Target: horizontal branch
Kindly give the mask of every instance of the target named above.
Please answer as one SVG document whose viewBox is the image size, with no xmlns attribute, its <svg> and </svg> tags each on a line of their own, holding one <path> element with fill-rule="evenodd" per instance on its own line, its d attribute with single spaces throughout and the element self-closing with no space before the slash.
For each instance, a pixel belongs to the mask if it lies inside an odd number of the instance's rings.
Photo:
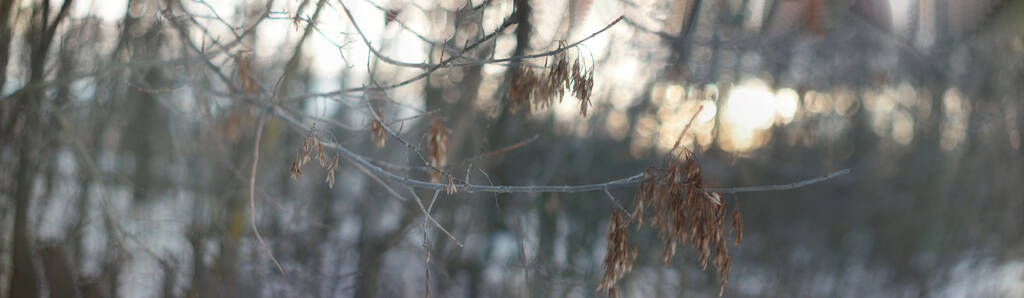
<svg viewBox="0 0 1024 298">
<path fill-rule="evenodd" d="M 435 190 L 454 189 L 458 191 L 478 192 L 513 193 L 535 193 L 546 192 L 569 193 L 599 191 L 606 189 L 614 189 L 633 186 L 645 180 L 642 172 L 628 177 L 594 184 L 552 186 L 535 186 L 531 185 L 515 186 L 460 184 L 439 184 L 396 175 L 373 164 L 364 157 L 353 152 L 345 147 L 327 140 L 320 139 L 323 145 L 336 149 L 340 153 L 364 168 L 386 178 L 412 187 Z M 799 188 L 831 179 L 850 173 L 851 169 L 844 169 L 824 176 L 793 183 L 778 185 L 742 187 L 712 188 L 706 188 L 705 191 L 721 193 L 735 193 L 784 190 Z M 279 107 L 275 107 L 273 113 L 301 131 L 306 131 L 310 128 L 282 111 Z"/>
</svg>

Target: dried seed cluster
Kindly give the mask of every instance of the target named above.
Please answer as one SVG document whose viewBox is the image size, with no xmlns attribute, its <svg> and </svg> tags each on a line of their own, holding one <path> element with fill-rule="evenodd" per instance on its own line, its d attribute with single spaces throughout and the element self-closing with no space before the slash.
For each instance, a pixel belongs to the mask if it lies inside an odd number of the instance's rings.
<svg viewBox="0 0 1024 298">
<path fill-rule="evenodd" d="M 570 67 L 564 51 L 554 55 L 554 62 L 549 66 L 547 71 L 538 73 L 526 67 L 518 69 L 517 74 L 512 80 L 506 95 L 509 101 L 509 108 L 513 111 L 523 110 L 527 117 L 533 110 L 545 109 L 551 106 L 555 97 L 560 101 L 568 88 L 580 104 L 580 114 L 585 117 L 589 109 L 593 86 L 593 70 L 585 67 L 577 57 Z"/>
<path fill-rule="evenodd" d="M 715 266 L 720 283 L 720 297 L 728 281 L 731 264 L 731 257 L 727 248 L 725 219 L 727 208 L 721 196 L 717 193 L 704 191 L 705 184 L 700 166 L 692 151 L 685 149 L 675 149 L 658 165 L 649 167 L 644 174 L 644 180 L 638 187 L 634 202 L 634 210 L 629 221 L 635 220 L 640 227 L 648 217 L 648 225 L 656 230 L 658 236 L 666 245 L 662 260 L 669 263 L 676 252 L 677 244 L 689 241 L 697 251 L 699 264 L 702 270 L 706 269 L 709 260 Z M 614 288 L 614 282 L 622 275 L 621 267 L 628 273 L 632 259 L 620 257 L 604 259 L 605 277 L 599 289 L 608 289 L 611 295 Z M 613 235 L 610 231 L 609 239 L 608 255 L 621 255 L 626 241 L 625 233 Z M 739 244 L 742 239 L 742 224 L 738 207 L 734 204 L 732 210 L 730 227 L 736 232 L 735 245 Z M 617 211 L 612 215 L 613 227 L 623 228 Z M 624 260 L 628 263 L 620 265 Z M 607 281 L 613 285 L 606 285 Z"/>
<path fill-rule="evenodd" d="M 604 275 L 599 285 L 598 290 L 608 290 L 610 298 L 619 296 L 615 284 L 626 273 L 632 271 L 632 265 L 637 256 L 637 249 L 635 243 L 631 246 L 627 246 L 627 234 L 626 229 L 629 223 L 626 219 L 626 215 L 623 211 L 615 210 L 612 214 L 609 227 L 608 234 L 607 252 L 603 263 Z"/>
<path fill-rule="evenodd" d="M 427 151 L 430 164 L 435 168 L 440 168 L 446 165 L 447 159 L 448 131 L 444 124 L 443 120 L 439 117 L 435 117 L 431 123 L 427 137 Z M 442 173 L 434 169 L 430 170 L 431 179 L 433 183 L 439 183 Z"/>
<path fill-rule="evenodd" d="M 325 181 L 332 190 L 335 179 L 335 170 L 338 168 L 340 155 L 337 154 L 329 160 L 327 159 L 322 142 L 316 132 L 316 126 L 315 122 L 309 132 L 305 134 L 304 142 L 295 158 L 291 163 L 290 172 L 291 179 L 297 179 L 303 176 L 301 168 L 315 157 L 319 164 L 327 170 L 327 174 Z"/>
<path fill-rule="evenodd" d="M 571 89 L 574 96 L 578 100 L 580 108 L 580 114 L 586 118 L 590 104 L 590 99 L 592 92 L 594 80 L 593 79 L 593 71 L 584 71 L 582 66 L 578 60 L 573 64 L 572 75 L 572 85 Z"/>
</svg>

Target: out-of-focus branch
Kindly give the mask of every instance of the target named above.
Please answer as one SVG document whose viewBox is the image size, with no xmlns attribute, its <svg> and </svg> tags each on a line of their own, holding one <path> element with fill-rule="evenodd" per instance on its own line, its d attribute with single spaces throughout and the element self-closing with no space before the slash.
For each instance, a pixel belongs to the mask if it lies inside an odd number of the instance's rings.
<svg viewBox="0 0 1024 298">
<path fill-rule="evenodd" d="M 395 60 L 378 51 L 372 44 L 363 32 L 344 2 L 339 0 L 340 3 L 348 19 L 352 23 L 358 34 L 371 52 L 382 61 L 391 64 L 404 67 L 408 67 L 428 69 L 434 69 L 448 67 L 452 67 L 444 61 L 438 64 L 420 63 L 413 63 Z M 446 61 L 450 62 L 456 58 L 460 57 L 472 49 L 495 36 L 506 28 L 516 23 L 512 17 L 505 19 L 501 25 L 491 33 L 477 41 L 471 46 L 454 55 Z"/>
<path fill-rule="evenodd" d="M 265 122 L 266 115 L 264 114 L 260 116 L 254 143 L 253 156 L 253 160 L 251 172 L 249 179 L 249 192 L 250 214 L 250 223 L 254 233 L 260 245 L 265 251 L 275 266 L 281 274 L 284 274 L 283 269 L 272 252 L 263 240 L 256 224 L 256 209 L 255 200 L 256 178 L 258 163 L 260 154 L 259 153 L 261 139 Z"/>
<path fill-rule="evenodd" d="M 461 53 L 448 58 L 437 64 L 428 64 L 401 62 L 387 57 L 376 51 L 364 36 L 364 41 L 374 54 L 383 61 L 396 65 L 428 69 L 415 76 L 400 82 L 389 85 L 368 87 L 367 86 L 344 89 L 322 93 L 309 93 L 288 98 L 283 102 L 290 102 L 315 97 L 333 97 L 347 93 L 386 90 L 401 87 L 424 78 L 438 69 L 445 67 L 461 67 L 484 64 L 498 63 L 550 56 L 563 52 L 580 44 L 607 30 L 622 20 L 622 15 L 601 29 L 578 41 L 546 52 L 503 58 L 461 63 L 451 63 L 453 61 L 492 38 L 509 26 L 516 23 L 514 15 L 505 20 L 499 28 L 463 49 Z M 341 3 L 347 14 L 352 18 L 346 7 Z"/>
</svg>

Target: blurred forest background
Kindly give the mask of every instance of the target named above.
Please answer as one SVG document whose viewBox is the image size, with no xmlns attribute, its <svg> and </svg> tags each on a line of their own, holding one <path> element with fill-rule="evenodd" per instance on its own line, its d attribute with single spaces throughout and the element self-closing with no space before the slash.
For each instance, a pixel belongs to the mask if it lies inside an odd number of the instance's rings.
<svg viewBox="0 0 1024 298">
<path fill-rule="evenodd" d="M 0 294 L 9 297 L 385 297 L 430 295 L 434 297 L 597 297 L 610 215 L 618 203 L 631 209 L 635 187 L 576 193 L 439 192 L 410 188 L 400 181 L 376 175 L 360 164 L 329 146 L 320 160 L 301 166 L 304 143 L 342 146 L 399 177 L 490 185 L 574 185 L 599 183 L 638 174 L 669 150 L 691 116 L 697 115 L 681 144 L 695 151 L 708 181 L 724 187 L 791 183 L 852 167 L 851 174 L 796 190 L 725 195 L 742 210 L 745 240 L 732 249 L 732 270 L 725 297 L 1022 297 L 1024 291 L 1024 152 L 1021 147 L 1024 118 L 1024 0 L 727 0 L 489 1 L 277 0 L 131 0 L 127 1 L 5 0 L 0 2 Z M 716 296 L 720 287 L 713 269 L 700 270 L 693 247 L 682 246 L 671 264 L 662 262 L 663 243 L 650 231 L 629 229 L 639 253 L 633 270 L 618 283 L 624 297 Z M 514 101 L 512 87 L 523 70 L 546 71 L 558 55 L 521 56 L 561 49 L 560 53 L 594 75 L 586 115 L 569 92 L 546 108 Z M 430 203 L 431 224 L 417 202 Z"/>
</svg>

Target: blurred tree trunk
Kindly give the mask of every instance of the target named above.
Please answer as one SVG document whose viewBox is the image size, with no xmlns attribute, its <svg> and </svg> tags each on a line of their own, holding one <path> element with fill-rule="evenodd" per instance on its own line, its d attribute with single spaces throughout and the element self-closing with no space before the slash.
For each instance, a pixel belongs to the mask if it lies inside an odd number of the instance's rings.
<svg viewBox="0 0 1024 298">
<path fill-rule="evenodd" d="M 179 269 L 175 266 L 166 261 L 160 261 L 160 267 L 163 274 L 162 281 L 160 288 L 161 293 L 161 297 L 166 298 L 170 298 L 177 297 L 174 295 L 174 291 L 177 280 L 177 273 Z"/>
<path fill-rule="evenodd" d="M 307 238 L 310 242 L 306 247 L 311 250 L 308 254 L 297 253 L 297 257 L 309 256 L 304 263 L 306 268 L 310 271 L 312 276 L 321 277 L 325 277 L 334 272 L 327 270 L 330 259 L 328 255 L 331 248 L 323 243 L 331 243 L 331 233 L 334 232 L 338 224 L 338 218 L 335 214 L 334 202 L 338 201 L 336 196 L 333 190 L 321 184 L 314 199 L 316 218 L 315 230 L 310 233 L 312 237 Z M 311 297 L 333 297 L 332 293 L 328 291 L 329 287 L 323 285 L 326 281 L 318 279 L 314 279 L 308 282 L 308 295 Z"/>
<path fill-rule="evenodd" d="M 115 219 L 107 214 L 104 215 L 104 226 L 107 234 L 106 245 L 103 256 L 103 264 L 101 277 L 96 283 L 95 297 L 118 297 L 118 295 L 121 283 L 119 279 L 123 269 L 123 265 L 128 259 L 128 252 L 125 251 L 124 244 L 119 237 L 120 235 Z"/>
<path fill-rule="evenodd" d="M 39 152 L 44 141 L 44 136 L 48 136 L 47 124 L 42 119 L 42 111 L 45 107 L 45 94 L 41 88 L 27 88 L 25 93 L 15 99 L 14 107 L 15 113 L 11 123 L 4 129 L 10 131 L 14 140 L 13 144 L 18 144 L 18 159 L 15 180 L 15 190 L 13 198 L 15 203 L 15 216 L 13 238 L 12 268 L 9 297 L 38 297 L 38 283 L 31 250 L 31 239 L 29 235 L 29 208 L 38 167 L 42 157 Z M 50 1 L 44 1 L 34 8 L 33 16 L 29 35 L 35 38 L 29 38 L 30 60 L 29 79 L 25 86 L 41 85 L 45 77 L 45 63 L 48 51 L 55 35 L 56 27 L 66 15 L 71 3 L 70 0 L 63 3 L 58 13 L 50 20 Z"/>
<path fill-rule="evenodd" d="M 482 64 L 461 68 L 462 78 L 458 85 L 459 95 L 454 107 L 450 109 L 442 109 L 459 113 L 459 117 L 454 117 L 454 123 L 447 123 L 447 127 L 451 128 L 448 156 L 467 157 L 472 154 L 470 143 L 477 141 L 477 137 L 484 133 L 476 123 L 478 113 L 475 106 L 482 80 Z M 476 27 L 470 24 L 482 24 L 484 15 L 484 9 L 471 7 L 471 2 L 466 2 L 465 6 L 456 13 L 456 27 L 466 24 L 461 31 L 474 33 L 464 37 L 468 41 L 483 37 L 482 27 Z M 482 46 L 478 49 L 467 54 L 474 57 L 490 57 L 492 47 Z M 472 28 L 480 28 L 477 30 L 468 30 Z M 455 43 L 454 39 L 447 44 Z"/>
<path fill-rule="evenodd" d="M 47 283 L 47 288 L 50 297 L 67 297 L 69 298 L 78 297 L 75 287 L 75 281 L 73 269 L 65 254 L 65 250 L 62 245 L 56 245 L 41 249 L 40 255 L 44 270 Z"/>
<path fill-rule="evenodd" d="M 498 115 L 493 121 L 494 125 L 491 129 L 487 138 L 491 144 L 509 144 L 516 136 L 516 131 L 521 132 L 522 122 L 513 112 L 509 110 L 506 94 L 510 82 L 520 75 L 523 70 L 521 61 L 513 60 L 504 75 L 501 85 L 494 97 L 502 99 Z M 513 15 L 518 22 L 514 31 L 516 45 L 513 51 L 513 56 L 519 56 L 527 54 L 531 48 L 530 41 L 533 35 L 533 6 L 529 0 L 514 0 L 513 5 Z M 481 290 L 485 282 L 482 275 L 485 264 L 480 264 L 490 257 L 491 248 L 494 244 L 494 237 L 488 236 L 485 250 L 481 260 L 476 260 L 463 266 L 469 278 L 467 285 L 467 295 L 471 297 L 477 297 L 482 295 Z M 488 208 L 487 216 L 482 216 L 483 225 L 488 232 L 504 228 L 499 210 Z M 487 183 L 502 184 L 509 180 L 506 171 L 493 171 L 490 177 L 494 180 Z M 501 169 L 505 159 L 486 162 L 487 166 L 481 168 Z M 520 109 L 533 109 L 529 104 Z M 477 206 L 490 206 L 490 204 L 481 204 Z M 518 113 L 525 113 L 528 111 L 521 111 Z"/>
<path fill-rule="evenodd" d="M 306 58 L 303 54 L 303 48 L 308 38 L 313 32 L 315 28 L 312 24 L 317 22 L 324 6 L 328 2 L 325 0 L 320 0 L 317 3 L 309 24 L 307 24 L 300 39 L 296 42 L 292 52 L 292 56 L 286 63 L 281 79 L 282 84 L 276 96 L 283 97 L 288 94 L 293 85 L 293 75 L 304 67 L 302 62 Z M 301 12 L 305 6 L 309 4 L 309 0 L 304 0 L 300 5 L 297 11 Z"/>
<path fill-rule="evenodd" d="M 770 0 L 770 4 L 767 4 L 767 11 L 762 20 L 760 31 L 760 36 L 764 37 L 768 35 L 767 34 L 773 27 L 778 14 L 780 1 L 781 2 L 786 0 Z"/>
<path fill-rule="evenodd" d="M 129 106 L 134 106 L 134 112 L 125 133 L 128 148 L 135 160 L 134 172 L 132 184 L 133 197 L 137 201 L 146 201 L 159 192 L 155 187 L 160 183 L 154 183 L 154 175 L 153 162 L 162 158 L 157 152 L 161 144 L 167 144 L 169 137 L 165 128 L 167 116 L 157 97 L 163 88 L 165 79 L 160 67 L 152 67 L 141 70 L 141 80 L 133 76 L 128 77 L 128 92 Z M 132 61 L 154 59 L 158 57 L 159 49 L 164 45 L 163 26 L 153 22 L 141 38 L 133 43 L 135 47 L 132 52 Z"/>
<path fill-rule="evenodd" d="M 5 0 L 0 2 L 0 94 L 4 89 L 4 87 L 7 80 L 7 69 L 10 59 L 10 45 L 13 35 L 14 26 L 17 18 L 11 15 L 12 8 L 15 7 L 16 0 Z"/>
<path fill-rule="evenodd" d="M 17 169 L 15 176 L 15 190 L 14 194 L 15 210 L 13 241 L 13 252 L 11 256 L 12 271 L 11 276 L 9 297 L 38 297 L 38 288 L 31 250 L 29 234 L 28 209 L 32 195 L 36 166 L 35 154 L 37 149 L 34 143 L 38 143 L 38 139 L 30 134 L 40 133 L 38 118 L 39 103 L 41 99 L 35 91 L 22 96 L 17 107 L 19 111 L 14 124 L 19 126 L 15 143 L 19 144 Z"/>
<path fill-rule="evenodd" d="M 399 243 L 410 224 L 412 224 L 419 214 L 402 209 L 401 219 L 395 229 L 388 231 L 378 231 L 370 234 L 379 217 L 367 215 L 362 216 L 361 232 L 359 238 L 359 257 L 357 266 L 358 270 L 357 284 L 354 297 L 361 297 L 372 298 L 380 296 L 379 292 L 383 258 L 390 249 Z"/>
<path fill-rule="evenodd" d="M 691 41 L 699 20 L 702 4 L 702 0 L 693 0 L 682 24 L 679 35 L 676 39 L 671 41 L 670 47 L 671 51 L 673 65 L 670 72 L 673 77 L 669 78 L 681 81 L 686 78 L 689 60 L 693 46 Z"/>
<path fill-rule="evenodd" d="M 188 231 L 188 241 L 190 245 L 192 255 L 191 262 L 192 273 L 188 286 L 185 291 L 185 297 L 202 297 L 206 295 L 205 291 L 204 283 L 207 278 L 208 271 L 203 261 L 206 257 L 206 253 L 204 245 L 205 237 L 205 231 L 196 222 L 192 222 L 189 226 Z M 193 214 L 200 214 L 200 204 L 198 196 L 195 203 L 194 201 Z"/>
<path fill-rule="evenodd" d="M 515 78 L 519 76 L 522 70 L 520 66 L 523 62 L 516 60 L 510 62 L 511 66 L 507 68 L 502 84 L 503 88 L 498 88 L 495 98 L 501 98 L 503 102 L 500 110 L 499 115 L 495 121 L 496 125 L 492 130 L 490 141 L 495 144 L 503 144 L 506 139 L 512 137 L 512 130 L 515 126 L 510 123 L 518 120 L 513 118 L 513 113 L 509 111 L 505 96 L 509 83 Z M 532 12 L 532 6 L 528 0 L 515 0 L 513 14 L 518 22 L 515 30 L 516 46 L 512 56 L 519 56 L 524 55 L 530 50 L 530 42 L 533 27 L 531 22 Z M 532 109 L 528 104 L 524 109 Z M 499 183 L 500 179 L 494 183 Z"/>
</svg>

